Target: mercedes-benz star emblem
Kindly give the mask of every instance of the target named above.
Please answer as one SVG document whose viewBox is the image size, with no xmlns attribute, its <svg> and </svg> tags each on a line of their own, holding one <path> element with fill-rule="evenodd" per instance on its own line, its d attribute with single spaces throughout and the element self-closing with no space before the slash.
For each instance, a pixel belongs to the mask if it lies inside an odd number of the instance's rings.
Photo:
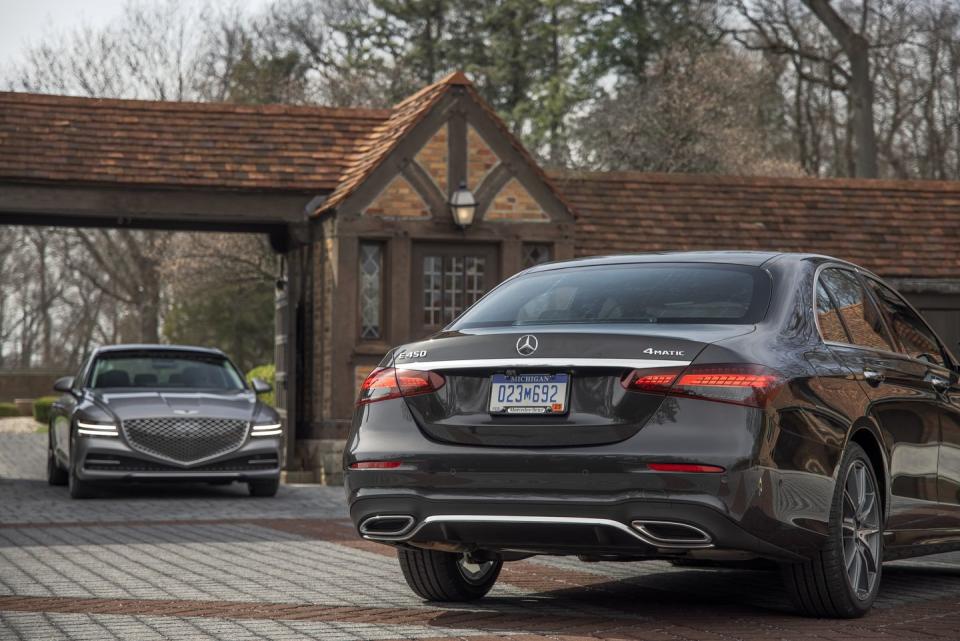
<svg viewBox="0 0 960 641">
<path fill-rule="evenodd" d="M 532 335 L 524 335 L 519 338 L 516 344 L 516 349 L 519 354 L 524 356 L 528 356 L 534 353 L 538 347 L 538 339 Z"/>
</svg>

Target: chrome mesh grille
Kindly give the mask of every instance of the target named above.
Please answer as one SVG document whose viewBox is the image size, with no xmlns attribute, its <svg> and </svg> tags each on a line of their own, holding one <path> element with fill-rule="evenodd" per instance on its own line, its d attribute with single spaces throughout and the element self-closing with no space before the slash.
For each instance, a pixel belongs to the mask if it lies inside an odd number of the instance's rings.
<svg viewBox="0 0 960 641">
<path fill-rule="evenodd" d="M 247 421 L 235 419 L 165 417 L 161 418 L 131 419 L 122 423 L 125 435 L 131 447 L 140 451 L 184 464 L 200 461 L 238 449 L 243 443 L 246 436 L 248 425 Z"/>
</svg>

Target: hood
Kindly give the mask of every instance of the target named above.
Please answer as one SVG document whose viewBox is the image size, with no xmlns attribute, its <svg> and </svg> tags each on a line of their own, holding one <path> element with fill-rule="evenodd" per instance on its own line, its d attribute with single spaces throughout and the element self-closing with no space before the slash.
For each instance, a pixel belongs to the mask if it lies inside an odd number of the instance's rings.
<svg viewBox="0 0 960 641">
<path fill-rule="evenodd" d="M 174 416 L 218 418 L 252 420 L 256 406 L 256 397 L 251 391 L 243 390 L 225 392 L 207 391 L 162 391 L 107 389 L 90 392 L 95 402 L 121 420 Z"/>
</svg>

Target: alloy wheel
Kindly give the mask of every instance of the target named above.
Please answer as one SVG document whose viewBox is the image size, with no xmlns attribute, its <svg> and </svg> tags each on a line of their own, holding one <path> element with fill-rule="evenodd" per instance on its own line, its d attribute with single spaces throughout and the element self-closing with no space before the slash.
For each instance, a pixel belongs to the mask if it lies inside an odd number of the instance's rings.
<svg viewBox="0 0 960 641">
<path fill-rule="evenodd" d="M 859 600 L 866 600 L 872 593 L 879 575 L 881 538 L 880 523 L 880 510 L 876 484 L 863 461 L 857 459 L 849 468 L 844 484 L 842 519 L 842 533 L 843 555 L 846 572 L 851 588 Z"/>
</svg>

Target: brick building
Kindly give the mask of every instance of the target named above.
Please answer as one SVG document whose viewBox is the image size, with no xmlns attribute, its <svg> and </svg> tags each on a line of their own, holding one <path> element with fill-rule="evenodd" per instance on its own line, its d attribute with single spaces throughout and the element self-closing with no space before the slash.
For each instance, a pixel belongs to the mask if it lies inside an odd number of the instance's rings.
<svg viewBox="0 0 960 641">
<path fill-rule="evenodd" d="M 388 110 L 164 103 L 0 93 L 0 224 L 110 225 L 173 229 L 217 229 L 268 233 L 282 258 L 278 296 L 277 353 L 279 398 L 288 419 L 287 465 L 292 478 L 338 482 L 339 456 L 359 383 L 391 345 L 435 332 L 497 282 L 531 264 L 582 255 L 666 250 L 749 249 L 822 252 L 858 262 L 887 277 L 911 297 L 951 345 L 960 337 L 960 183 L 754 178 L 636 173 L 544 172 L 461 74 L 453 74 Z M 454 225 L 449 200 L 463 186 L 476 200 L 475 219 L 467 228 Z"/>
</svg>

